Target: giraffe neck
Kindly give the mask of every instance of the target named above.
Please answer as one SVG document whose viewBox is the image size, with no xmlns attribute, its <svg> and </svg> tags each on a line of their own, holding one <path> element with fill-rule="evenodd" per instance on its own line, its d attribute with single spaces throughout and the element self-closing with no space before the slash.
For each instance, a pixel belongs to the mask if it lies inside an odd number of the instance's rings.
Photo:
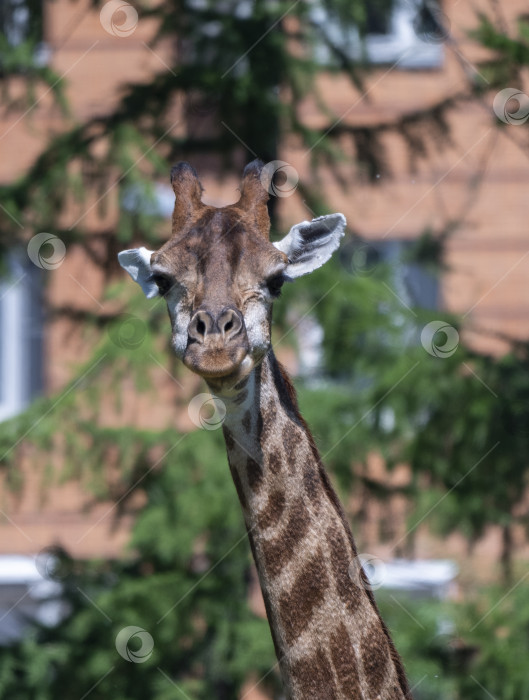
<svg viewBox="0 0 529 700">
<path fill-rule="evenodd" d="M 271 350 L 261 364 L 251 374 L 243 387 L 229 396 L 220 396 L 228 409 L 223 427 L 231 472 L 242 507 L 283 680 L 291 700 L 399 700 L 411 698 L 400 660 L 361 571 L 356 577 L 356 549 L 343 510 L 323 468 L 311 435 L 298 410 L 294 389 Z"/>
</svg>

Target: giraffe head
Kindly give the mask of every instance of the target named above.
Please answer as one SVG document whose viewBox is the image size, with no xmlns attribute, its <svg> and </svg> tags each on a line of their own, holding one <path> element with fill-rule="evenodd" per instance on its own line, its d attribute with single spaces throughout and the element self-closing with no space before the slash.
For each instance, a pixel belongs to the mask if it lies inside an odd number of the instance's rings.
<svg viewBox="0 0 529 700">
<path fill-rule="evenodd" d="M 148 298 L 163 296 L 166 300 L 172 327 L 172 345 L 177 355 L 188 368 L 205 378 L 216 390 L 233 386 L 250 373 L 266 354 L 271 344 L 271 310 L 274 299 L 279 296 L 282 285 L 319 267 L 327 261 L 338 246 L 344 231 L 345 218 L 339 213 L 296 224 L 280 242 L 269 242 L 270 222 L 267 207 L 270 184 L 266 167 L 259 161 L 253 161 L 244 169 L 239 202 L 219 209 L 201 202 L 202 187 L 193 168 L 187 163 L 181 162 L 171 170 L 171 181 L 176 198 L 172 222 L 172 237 L 155 252 L 142 248 L 123 251 L 118 255 L 120 264 L 142 288 Z"/>
</svg>

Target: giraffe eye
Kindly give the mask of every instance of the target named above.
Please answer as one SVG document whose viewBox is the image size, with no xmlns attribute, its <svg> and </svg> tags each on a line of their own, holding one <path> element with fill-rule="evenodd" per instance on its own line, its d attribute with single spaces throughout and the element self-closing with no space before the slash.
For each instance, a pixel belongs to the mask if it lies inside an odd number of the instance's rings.
<svg viewBox="0 0 529 700">
<path fill-rule="evenodd" d="M 277 298 L 281 295 L 281 289 L 284 283 L 284 279 L 283 274 L 279 274 L 267 280 L 266 284 L 269 292 L 272 297 Z"/>
<path fill-rule="evenodd" d="M 159 292 L 161 296 L 165 296 L 170 290 L 172 286 L 171 280 L 163 274 L 154 272 L 156 273 L 150 274 L 149 281 L 153 282 L 157 285 Z"/>
</svg>

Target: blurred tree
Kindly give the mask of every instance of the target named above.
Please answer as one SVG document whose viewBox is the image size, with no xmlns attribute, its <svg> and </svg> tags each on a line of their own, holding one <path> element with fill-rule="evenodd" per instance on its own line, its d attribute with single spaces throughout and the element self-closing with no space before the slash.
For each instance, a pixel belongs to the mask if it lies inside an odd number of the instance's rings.
<svg viewBox="0 0 529 700">
<path fill-rule="evenodd" d="M 99 498 L 114 498 L 116 518 L 126 512 L 137 513 L 129 555 L 124 561 L 73 565 L 61 578 L 71 607 L 71 614 L 55 629 L 39 629 L 22 643 L 0 653 L 0 693 L 11 698 L 94 697 L 119 699 L 175 697 L 175 690 L 192 698 L 235 698 L 250 670 L 277 688 L 272 647 L 267 625 L 247 609 L 250 563 L 243 525 L 217 433 L 203 435 L 106 427 L 98 407 L 112 395 L 119 404 L 121 381 L 135 379 L 138 391 L 148 392 L 152 361 L 167 363 L 167 323 L 161 305 L 149 313 L 142 297 L 130 299 L 131 287 L 115 284 L 104 293 L 122 303 L 128 314 L 90 314 L 63 307 L 51 311 L 79 319 L 96 339 L 93 356 L 58 396 L 38 400 L 22 415 L 0 426 L 0 444 L 10 485 L 20 489 L 17 439 L 32 430 L 26 441 L 36 446 L 35 461 L 51 460 L 60 451 L 66 469 L 61 478 L 79 478 Z M 355 30 L 360 50 L 354 60 L 311 13 L 314 4 L 259 1 L 253 3 L 168 0 L 140 8 L 141 17 L 157 19 L 153 48 L 168 38 L 177 45 L 173 63 L 147 82 L 126 85 L 117 108 L 56 134 L 26 173 L 14 183 L 1 186 L 0 248 L 13 247 L 12 217 L 25 225 L 20 241 L 37 231 L 53 230 L 66 244 L 82 246 L 112 282 L 117 251 L 134 239 L 155 246 L 167 236 L 167 226 L 150 206 L 122 207 L 116 229 L 94 233 L 80 220 L 71 229 L 62 223 L 64 212 L 98 202 L 102 212 L 114 195 L 122 205 L 134 191 L 153 195 L 153 180 L 166 177 L 170 163 L 205 153 L 221 155 L 226 170 L 237 171 L 254 155 L 273 161 L 287 136 L 295 136 L 312 149 L 312 167 L 341 164 L 332 170 L 342 187 L 357 175 L 373 179 L 387 167 L 382 137 L 390 131 L 401 136 L 413 162 L 428 155 L 448 134 L 447 114 L 462 100 L 481 99 L 480 83 L 421 111 L 376 125 L 332 127 L 337 117 L 318 91 L 315 47 L 325 45 L 328 71 L 346 75 L 358 90 L 371 66 L 362 58 L 360 37 L 387 12 L 391 2 L 321 0 L 317 5 L 341 25 Z M 435 512 L 440 527 L 462 529 L 473 541 L 493 522 L 505 527 L 505 568 L 510 566 L 510 529 L 514 512 L 520 513 L 527 473 L 527 348 L 520 345 L 507 358 L 482 357 L 460 346 L 442 360 L 435 350 L 453 339 L 436 336 L 458 325 L 454 318 L 428 339 L 432 353 L 425 350 L 420 334 L 432 316 L 426 309 L 405 310 L 389 289 L 398 263 L 373 265 L 363 243 L 353 237 L 341 257 L 310 280 L 286 290 L 277 310 L 276 329 L 288 332 L 287 309 L 298 303 L 311 310 L 324 330 L 324 369 L 318 386 L 302 386 L 301 405 L 343 490 L 360 484 L 371 497 L 387 498 L 394 490 L 368 478 L 362 467 L 373 450 L 382 453 L 389 467 L 408 459 L 416 478 L 403 490 L 421 505 L 410 523 L 411 533 L 437 500 Z M 492 89 L 529 61 L 525 24 L 518 39 L 511 39 L 484 17 L 475 36 L 502 58 L 484 65 Z M 4 86 L 15 71 L 60 87 L 61 82 L 33 62 L 38 35 L 30 34 L 21 45 L 0 44 Z M 116 635 L 133 624 L 153 635 L 154 651 L 144 663 L 131 663 L 116 653 Z M 459 228 L 453 220 L 445 230 L 425 233 L 413 256 L 441 271 L 444 240 Z M 300 117 L 301 102 L 310 95 L 327 121 L 318 129 L 309 128 Z M 316 188 L 300 182 L 301 193 L 317 215 L 327 210 Z M 177 115 L 176 103 L 183 109 L 187 134 L 176 137 L 171 128 Z M 429 1 L 419 5 L 419 22 L 436 23 Z M 421 649 L 424 638 L 409 644 L 403 634 L 402 651 Z M 132 497 L 139 492 L 147 499 L 138 513 Z M 501 678 L 503 660 L 487 659 Z M 353 155 L 345 158 L 341 139 L 346 139 Z M 108 468 L 119 464 L 119 476 L 110 478 Z M 416 682 L 424 667 L 411 668 Z"/>
<path fill-rule="evenodd" d="M 525 663 L 529 625 L 529 608 L 526 586 L 512 587 L 507 596 L 503 587 L 498 586 L 475 592 L 467 601 L 458 603 L 428 599 L 396 597 L 386 592 L 378 596 L 381 610 L 391 629 L 398 633 L 402 655 L 409 660 L 408 671 L 416 681 L 415 700 L 481 700 L 485 697 L 493 697 L 505 700 L 515 700 L 526 697 L 529 687 L 529 680 Z M 523 583 L 528 576 L 522 570 L 516 571 Z"/>
</svg>

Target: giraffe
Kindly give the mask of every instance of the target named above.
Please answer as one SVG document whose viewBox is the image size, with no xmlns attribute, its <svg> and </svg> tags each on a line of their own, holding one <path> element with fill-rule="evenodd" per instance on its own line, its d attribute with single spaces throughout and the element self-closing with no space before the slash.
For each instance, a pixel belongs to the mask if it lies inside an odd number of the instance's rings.
<svg viewBox="0 0 529 700">
<path fill-rule="evenodd" d="M 337 213 L 296 224 L 279 243 L 269 242 L 268 189 L 263 163 L 257 159 L 244 168 L 240 199 L 234 204 L 219 208 L 202 203 L 202 186 L 192 166 L 181 162 L 170 171 L 175 198 L 171 238 L 155 252 L 143 247 L 120 252 L 118 261 L 149 297 L 165 296 L 172 328 L 172 347 L 185 366 L 204 378 L 215 400 L 222 401 L 226 409 L 223 427 L 230 471 L 240 501 L 286 694 L 292 700 L 412 700 L 402 665 L 361 567 L 357 567 L 357 551 L 344 511 L 326 473 L 311 434 L 299 410 L 295 390 L 271 348 L 271 317 L 273 301 L 280 293 L 282 285 L 323 265 L 337 248 L 344 233 L 345 217 Z"/>
</svg>

